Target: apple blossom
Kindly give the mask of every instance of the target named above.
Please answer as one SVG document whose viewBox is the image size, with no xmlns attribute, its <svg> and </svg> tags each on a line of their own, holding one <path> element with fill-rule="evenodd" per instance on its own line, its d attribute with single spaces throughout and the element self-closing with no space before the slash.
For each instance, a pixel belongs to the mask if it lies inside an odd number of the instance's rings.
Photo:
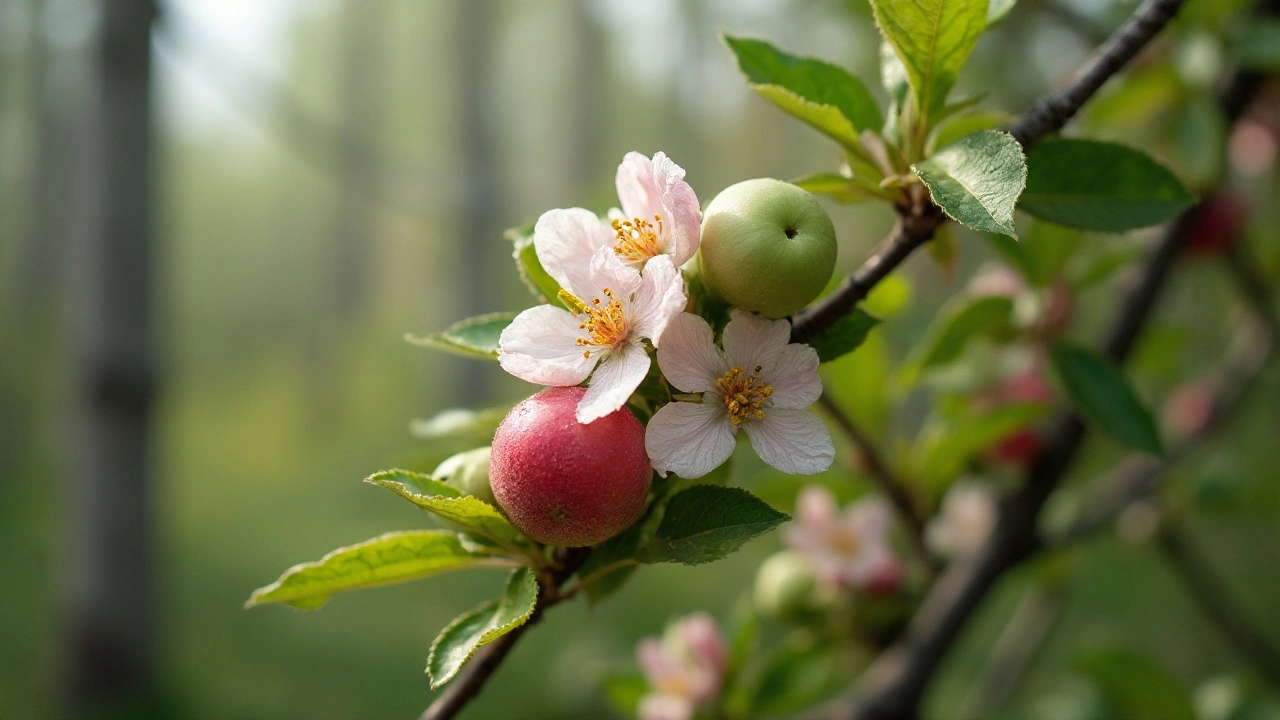
<svg viewBox="0 0 1280 720">
<path fill-rule="evenodd" d="M 996 493 L 987 483 L 962 480 L 952 486 L 944 498 L 940 513 L 930 521 L 926 528 L 925 541 L 930 550 L 940 556 L 950 558 L 970 557 L 980 550 L 995 524 L 998 512 Z"/>
<path fill-rule="evenodd" d="M 661 639 L 650 637 L 641 641 L 636 652 L 638 664 L 653 691 L 640 699 L 637 712 L 639 720 L 689 720 L 698 708 L 712 700 L 719 694 L 728 665 L 728 653 L 725 642 L 714 620 L 706 613 L 694 613 L 668 626 Z"/>
<path fill-rule="evenodd" d="M 828 429 L 818 417 L 807 410 L 821 395 L 822 385 L 817 372 L 819 360 L 815 351 L 807 345 L 789 343 L 790 323 L 785 320 L 772 321 L 735 309 L 723 333 L 723 352 L 715 346 L 711 326 L 702 318 L 686 312 L 670 322 L 664 344 L 658 350 L 658 363 L 669 383 L 684 393 L 701 393 L 701 402 L 671 402 L 656 411 L 646 431 L 646 447 L 655 468 L 662 476 L 671 471 L 684 478 L 699 478 L 726 461 L 734 450 L 736 432 L 745 430 L 759 458 L 786 474 L 816 474 L 830 467 L 835 452 Z"/>
<path fill-rule="evenodd" d="M 551 386 L 576 386 L 591 376 L 590 386 L 576 409 L 577 422 L 589 423 L 621 408 L 647 375 L 651 362 L 642 341 L 648 339 L 655 347 L 670 321 L 680 314 L 686 303 L 682 276 L 668 257 L 660 256 L 650 262 L 644 274 L 622 263 L 610 248 L 600 248 L 581 271 L 564 276 L 562 296 L 573 307 L 572 311 L 551 305 L 540 305 L 521 312 L 499 336 L 499 362 L 506 371 L 526 381 Z"/>
<path fill-rule="evenodd" d="M 896 590 L 901 581 L 901 565 L 889 544 L 888 535 L 893 512 L 883 498 L 871 497 L 859 500 L 841 511 L 833 495 L 823 486 L 809 485 L 802 490 L 797 500 L 795 521 L 783 528 L 783 540 L 787 546 L 806 555 L 813 564 L 819 579 L 829 585 L 841 588 L 851 587 L 877 594 L 884 594 Z"/>
<path fill-rule="evenodd" d="M 611 211 L 608 221 L 583 208 L 556 209 L 544 213 L 535 226 L 534 245 L 543 268 L 564 287 L 574 285 L 574 275 L 580 275 L 600 248 L 609 247 L 622 262 L 638 271 L 643 270 L 651 258 L 668 254 L 673 265 L 678 268 L 693 256 L 699 245 L 701 217 L 698 199 L 684 178 L 686 172 L 660 151 L 651 159 L 630 151 L 624 158 L 617 171 L 616 185 L 622 209 Z"/>
</svg>

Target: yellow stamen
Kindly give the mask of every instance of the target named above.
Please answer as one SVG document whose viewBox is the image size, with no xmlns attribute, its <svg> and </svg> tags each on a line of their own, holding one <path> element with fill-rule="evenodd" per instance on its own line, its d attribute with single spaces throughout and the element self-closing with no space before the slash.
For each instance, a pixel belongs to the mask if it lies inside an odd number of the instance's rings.
<svg viewBox="0 0 1280 720">
<path fill-rule="evenodd" d="M 637 217 L 631 220 L 613 219 L 612 226 L 616 235 L 616 242 L 613 249 L 624 261 L 642 263 L 659 253 L 659 239 L 665 230 L 660 215 L 654 215 L 653 224 Z"/>
<path fill-rule="evenodd" d="M 593 298 L 589 305 L 562 288 L 560 295 L 571 307 L 574 315 L 585 315 L 585 320 L 579 325 L 579 329 L 585 331 L 585 337 L 578 338 L 576 342 L 579 346 L 592 347 L 615 347 L 625 341 L 629 334 L 629 324 L 624 312 L 622 303 L 609 288 L 603 288 L 603 294 L 608 302 L 602 302 L 601 298 Z M 590 349 L 584 351 L 584 357 L 590 357 Z"/>
<path fill-rule="evenodd" d="M 757 365 L 749 376 L 742 367 L 736 367 L 723 374 L 716 382 L 716 386 L 723 394 L 725 407 L 732 423 L 737 426 L 750 419 L 763 419 L 766 415 L 764 409 L 774 389 L 760 380 L 761 367 Z"/>
</svg>

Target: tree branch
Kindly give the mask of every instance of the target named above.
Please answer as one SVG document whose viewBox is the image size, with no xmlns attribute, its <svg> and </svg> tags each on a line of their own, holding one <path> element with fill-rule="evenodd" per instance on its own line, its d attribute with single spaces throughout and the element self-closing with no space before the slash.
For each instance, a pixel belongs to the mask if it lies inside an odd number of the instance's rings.
<svg viewBox="0 0 1280 720">
<path fill-rule="evenodd" d="M 559 592 L 559 587 L 573 575 L 586 559 L 590 552 L 590 548 L 560 548 L 557 552 L 556 563 L 546 577 L 539 579 L 539 594 L 533 613 L 525 623 L 480 650 L 449 685 L 420 716 L 418 720 L 450 720 L 478 694 L 524 633 L 539 621 L 546 610 L 565 599 Z"/>
<path fill-rule="evenodd" d="M 1065 88 L 1043 99 L 1031 110 L 1023 115 L 1009 131 L 1024 147 L 1028 147 L 1046 135 L 1061 129 L 1102 86 L 1140 52 L 1173 17 L 1186 0 L 1145 0 L 1129 19 L 1101 45 Z"/>
<path fill-rule="evenodd" d="M 1034 584 L 1023 595 L 1008 622 L 993 646 L 965 704 L 965 710 L 959 717 L 974 718 L 986 718 L 1002 707 L 1015 692 L 1060 618 L 1065 602 L 1063 587 Z"/>
<path fill-rule="evenodd" d="M 893 230 L 858 270 L 844 280 L 837 290 L 797 314 L 793 319 L 791 343 L 807 342 L 852 310 L 882 280 L 917 249 L 933 237 L 934 232 L 947 219 L 941 210 L 931 203 L 926 202 L 914 208 L 898 207 L 899 217 Z"/>
<path fill-rule="evenodd" d="M 1161 533 L 1161 547 L 1166 557 L 1195 602 L 1234 649 L 1263 677 L 1276 688 L 1280 688 L 1280 653 L 1266 641 L 1258 629 L 1246 620 L 1246 616 L 1228 595 L 1223 582 L 1209 563 L 1182 531 L 1172 527 Z"/>
<path fill-rule="evenodd" d="M 897 510 L 899 516 L 907 527 L 907 535 L 914 550 L 931 574 L 936 573 L 940 567 L 924 542 L 925 526 L 924 520 L 904 482 L 887 466 L 871 438 L 827 395 L 823 394 L 819 399 L 818 403 L 857 447 L 861 454 L 871 477 Z"/>
</svg>

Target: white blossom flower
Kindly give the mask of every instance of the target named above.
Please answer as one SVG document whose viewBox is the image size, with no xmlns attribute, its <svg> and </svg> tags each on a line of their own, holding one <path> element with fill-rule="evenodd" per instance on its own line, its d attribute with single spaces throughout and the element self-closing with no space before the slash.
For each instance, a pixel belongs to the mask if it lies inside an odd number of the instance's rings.
<svg viewBox="0 0 1280 720">
<path fill-rule="evenodd" d="M 888 534 L 892 519 L 892 510 L 881 497 L 863 498 L 841 511 L 832 493 L 820 485 L 809 485 L 802 490 L 797 500 L 796 519 L 783 528 L 783 540 L 787 546 L 804 554 L 810 559 L 820 580 L 828 585 L 843 588 L 851 587 L 874 593 L 894 592 L 901 582 L 901 566 L 889 543 Z"/>
<path fill-rule="evenodd" d="M 622 407 L 646 376 L 651 363 L 642 341 L 647 339 L 656 346 L 670 321 L 681 313 L 687 302 L 681 275 L 668 257 L 658 257 L 648 264 L 644 274 L 623 264 L 611 248 L 600 248 L 585 267 L 562 278 L 562 298 L 574 306 L 573 312 L 554 305 L 541 305 L 525 310 L 501 333 L 499 341 L 499 362 L 506 371 L 526 381 L 551 386 L 574 386 L 591 377 L 590 387 L 577 407 L 577 421 L 587 424 Z"/>
<path fill-rule="evenodd" d="M 784 473 L 804 475 L 819 473 L 829 468 L 834 457 L 833 443 L 824 422 L 806 409 L 817 401 L 822 391 L 817 353 L 808 345 L 789 343 L 790 323 L 785 320 L 772 321 L 735 309 L 723 333 L 723 352 L 714 344 L 712 328 L 700 317 L 685 312 L 670 322 L 656 357 L 668 382 L 682 392 L 702 394 L 702 402 L 671 402 L 657 410 L 646 429 L 646 448 L 654 467 L 664 478 L 671 471 L 684 478 L 699 478 L 726 461 L 734 450 L 736 432 L 745 430 L 759 458 Z"/>
<path fill-rule="evenodd" d="M 926 525 L 925 542 L 931 551 L 942 557 L 951 558 L 971 557 L 980 550 L 995 524 L 998 512 L 996 493 L 987 483 L 969 480 L 956 482 L 948 491 L 943 500 L 940 512 Z"/>
<path fill-rule="evenodd" d="M 580 208 L 551 210 L 542 216 L 535 227 L 534 242 L 539 260 L 550 275 L 565 286 L 573 274 L 584 270 L 593 254 L 602 247 L 610 247 L 624 264 L 641 271 L 651 258 L 667 254 L 676 268 L 691 258 L 698 248 L 701 219 L 698 198 L 684 178 L 686 172 L 660 151 L 651 159 L 632 151 L 624 157 L 617 171 L 616 183 L 621 209 L 612 210 L 608 221 L 600 219 L 591 211 Z"/>
<path fill-rule="evenodd" d="M 637 661 L 652 691 L 641 698 L 637 712 L 640 720 L 689 720 L 698 708 L 718 696 L 728 665 L 728 654 L 725 642 L 713 619 L 705 613 L 696 613 L 668 626 L 662 638 L 644 638 L 637 647 Z"/>
</svg>

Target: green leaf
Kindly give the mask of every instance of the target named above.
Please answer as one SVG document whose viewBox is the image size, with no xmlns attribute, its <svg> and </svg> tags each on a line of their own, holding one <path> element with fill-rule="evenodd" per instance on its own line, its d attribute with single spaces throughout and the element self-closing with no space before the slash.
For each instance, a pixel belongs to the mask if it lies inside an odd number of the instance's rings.
<svg viewBox="0 0 1280 720">
<path fill-rule="evenodd" d="M 931 139 L 931 147 L 940 148 L 951 144 L 973 133 L 985 130 L 992 130 L 1007 124 L 1010 120 L 1010 116 L 1006 113 L 995 110 L 986 110 L 959 114 L 938 126 Z"/>
<path fill-rule="evenodd" d="M 879 198 L 883 196 L 877 184 L 867 183 L 835 173 L 817 173 L 792 180 L 791 183 L 812 193 L 825 196 L 842 203 L 851 204 Z"/>
<path fill-rule="evenodd" d="M 334 550 L 318 561 L 296 565 L 288 570 L 274 583 L 254 591 L 245 608 L 268 603 L 280 603 L 307 610 L 320 608 L 333 593 L 410 581 L 479 563 L 486 557 L 466 550 L 455 533 L 446 529 L 391 532 L 361 543 Z"/>
<path fill-rule="evenodd" d="M 1013 8 L 1017 0 L 990 0 L 987 16 L 987 23 L 988 27 L 993 26 L 1001 22 L 1004 18 Z"/>
<path fill-rule="evenodd" d="M 1007 324 L 1013 309 L 1013 301 L 1008 297 L 987 296 L 953 305 L 930 333 L 930 339 L 922 346 L 915 367 L 921 370 L 949 363 L 960 357 L 970 341 L 981 334 Z"/>
<path fill-rule="evenodd" d="M 1096 654 L 1079 663 L 1080 670 L 1098 685 L 1108 700 L 1115 705 L 1120 715 L 1128 720 L 1192 720 L 1196 718 L 1190 692 L 1160 664 L 1152 658 L 1128 650 L 1114 650 Z"/>
<path fill-rule="evenodd" d="M 1114 440 L 1129 448 L 1154 454 L 1161 454 L 1161 441 L 1153 419 L 1141 402 L 1122 371 L 1115 364 L 1086 348 L 1064 342 L 1053 343 L 1050 349 L 1052 360 L 1066 388 L 1080 412 Z"/>
<path fill-rule="evenodd" d="M 1251 18 L 1241 34 L 1229 47 L 1237 63 L 1243 68 L 1265 72 L 1280 72 L 1280 20 L 1271 19 Z"/>
<path fill-rule="evenodd" d="M 862 154 L 858 133 L 865 129 L 880 130 L 882 119 L 877 103 L 864 84 L 841 67 L 818 60 L 790 55 L 763 41 L 723 35 L 724 40 L 749 85 L 761 95 L 781 109 L 807 123 L 853 152 Z"/>
<path fill-rule="evenodd" d="M 512 573 L 499 600 L 487 602 L 473 610 L 458 617 L 441 631 L 431 646 L 426 669 L 433 690 L 450 681 L 479 649 L 524 624 L 534 612 L 538 593 L 538 585 L 530 568 L 520 568 Z"/>
<path fill-rule="evenodd" d="M 874 15 L 882 33 L 902 62 L 914 93 L 921 125 L 927 132 L 935 114 L 945 106 L 947 96 L 987 24 L 988 0 L 872 0 Z"/>
<path fill-rule="evenodd" d="M 497 360 L 498 343 L 501 332 L 511 323 L 517 313 L 502 312 L 488 314 L 462 320 L 443 331 L 420 335 L 406 334 L 405 338 L 408 342 L 418 345 L 431 347 L 467 357 L 489 360 Z"/>
<path fill-rule="evenodd" d="M 438 440 L 447 439 L 483 441 L 492 439 L 494 432 L 509 411 L 510 407 L 496 407 L 479 410 L 473 410 L 462 408 L 452 408 L 445 410 L 430 418 L 413 420 L 410 424 L 410 431 L 414 436 L 430 440 Z"/>
<path fill-rule="evenodd" d="M 857 308 L 849 312 L 809 341 L 823 363 L 835 360 L 853 351 L 863 343 L 871 329 L 880 323 L 878 319 Z"/>
<path fill-rule="evenodd" d="M 530 223 L 522 226 L 506 230 L 503 235 L 514 244 L 513 257 L 522 281 L 531 292 L 543 303 L 560 304 L 559 298 L 560 284 L 546 272 L 537 256 L 533 240 L 534 223 Z"/>
<path fill-rule="evenodd" d="M 522 547 L 527 545 L 527 540 L 496 508 L 475 497 L 463 495 L 458 489 L 423 474 L 400 470 L 391 470 L 377 473 L 367 478 L 365 482 L 386 488 L 424 509 L 442 518 L 508 547 Z"/>
<path fill-rule="evenodd" d="M 643 563 L 676 562 L 692 565 L 715 561 L 735 552 L 748 541 L 768 532 L 790 518 L 743 489 L 711 485 L 696 485 L 673 496 L 667 504 L 664 515 L 653 540 L 639 553 Z"/>
<path fill-rule="evenodd" d="M 1064 226 L 1106 232 L 1122 232 L 1155 225 L 1170 219 L 1191 204 L 1194 199 L 1172 172 L 1140 151 L 1111 143 L 1074 139 L 1056 139 L 1039 143 L 1030 151 L 1027 160 L 1029 170 L 1026 185 L 1019 207 L 1035 217 Z"/>
<path fill-rule="evenodd" d="M 943 148 L 926 160 L 912 168 L 930 190 L 933 201 L 953 219 L 973 229 L 1016 237 L 1013 221 L 1014 206 L 1027 183 L 1027 169 L 1021 147 L 1009 133 L 987 130 L 971 134 Z"/>
</svg>

